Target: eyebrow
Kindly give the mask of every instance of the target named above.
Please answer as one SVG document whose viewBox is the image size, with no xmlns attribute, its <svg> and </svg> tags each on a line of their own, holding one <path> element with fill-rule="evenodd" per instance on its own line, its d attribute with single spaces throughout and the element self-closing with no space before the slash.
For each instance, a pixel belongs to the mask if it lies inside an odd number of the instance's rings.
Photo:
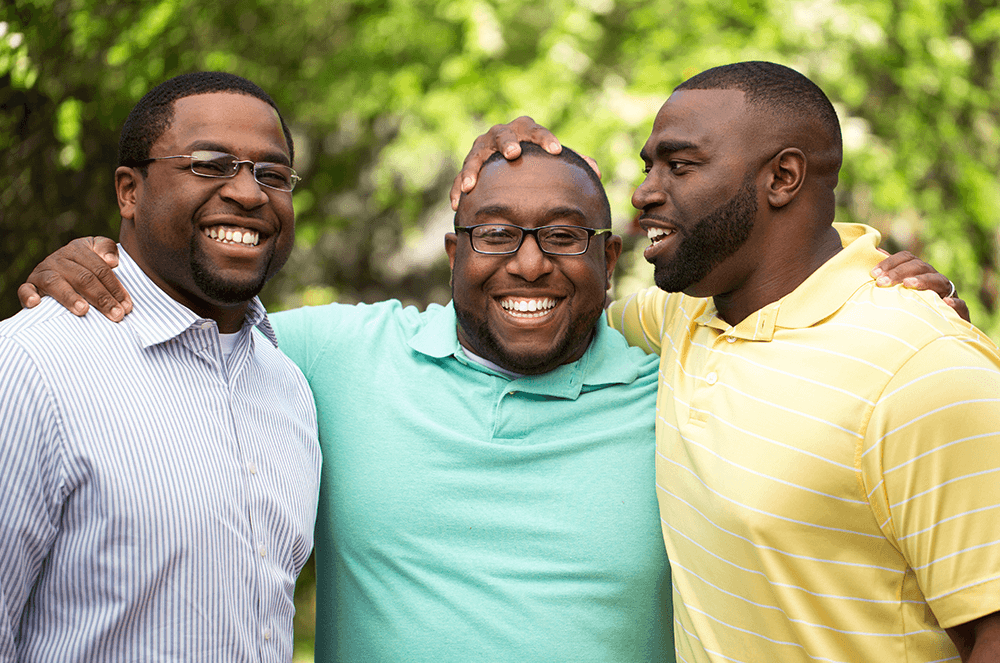
<svg viewBox="0 0 1000 663">
<path fill-rule="evenodd" d="M 662 158 L 684 150 L 698 150 L 698 145 L 689 141 L 677 140 L 665 140 L 658 143 L 655 147 L 655 155 Z M 640 158 L 647 162 L 652 160 L 644 145 L 640 152 Z"/>
<path fill-rule="evenodd" d="M 218 143 L 208 140 L 198 140 L 188 146 L 188 153 L 201 150 L 213 151 L 227 153 L 231 153 L 230 148 Z M 266 152 L 261 159 L 253 159 L 257 162 L 269 162 L 289 165 L 289 158 L 287 154 L 280 152 Z"/>
<path fill-rule="evenodd" d="M 570 218 L 582 221 L 588 221 L 587 217 L 579 208 L 567 206 L 560 206 L 547 209 L 542 217 L 547 220 L 570 219 Z M 484 206 L 475 212 L 474 218 L 478 219 L 485 216 L 501 217 L 510 220 L 517 220 L 518 215 L 512 206 L 495 204 Z"/>
</svg>

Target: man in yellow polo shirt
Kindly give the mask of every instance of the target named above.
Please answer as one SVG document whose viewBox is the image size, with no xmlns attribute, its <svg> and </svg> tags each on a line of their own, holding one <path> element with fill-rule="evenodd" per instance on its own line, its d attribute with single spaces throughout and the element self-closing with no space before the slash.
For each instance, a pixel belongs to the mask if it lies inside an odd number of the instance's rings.
<svg viewBox="0 0 1000 663">
<path fill-rule="evenodd" d="M 709 70 L 680 85 L 660 110 L 642 154 L 647 176 L 632 198 L 652 243 L 645 252 L 659 287 L 618 302 L 608 315 L 631 341 L 661 354 L 657 428 L 657 481 L 663 531 L 673 573 L 678 661 L 891 661 L 996 660 L 1000 639 L 1000 365 L 995 345 L 933 296 L 900 288 L 876 288 L 869 272 L 879 261 L 877 232 L 861 227 L 845 248 L 833 227 L 834 193 L 843 154 L 836 111 L 819 88 L 793 70 L 770 63 L 739 63 Z"/>
<path fill-rule="evenodd" d="M 1000 661 L 1000 358 L 995 345 L 931 294 L 898 288 L 876 288 L 870 272 L 883 256 L 875 250 L 879 233 L 860 225 L 834 227 L 834 193 L 843 154 L 836 111 L 821 90 L 801 74 L 773 63 L 746 62 L 711 69 L 681 84 L 661 108 L 642 153 L 647 177 L 632 198 L 651 243 L 645 252 L 659 286 L 614 303 L 609 320 L 634 344 L 661 355 L 657 416 L 657 494 L 673 581 L 677 659 L 685 661 Z"/>
</svg>

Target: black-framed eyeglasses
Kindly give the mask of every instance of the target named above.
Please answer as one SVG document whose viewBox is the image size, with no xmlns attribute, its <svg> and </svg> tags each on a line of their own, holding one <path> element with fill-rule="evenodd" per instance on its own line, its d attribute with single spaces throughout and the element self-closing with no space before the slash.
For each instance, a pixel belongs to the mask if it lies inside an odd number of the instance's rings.
<svg viewBox="0 0 1000 663">
<path fill-rule="evenodd" d="M 249 160 L 240 160 L 234 155 L 215 151 L 199 150 L 187 155 L 179 155 L 156 157 L 135 161 L 133 165 L 142 165 L 153 161 L 182 158 L 191 158 L 190 170 L 197 176 L 215 178 L 234 178 L 242 164 L 250 164 L 254 179 L 261 185 L 278 190 L 290 192 L 301 179 L 292 168 L 287 165 L 267 162 L 256 162 Z"/>
<path fill-rule="evenodd" d="M 528 228 L 507 224 L 481 224 L 469 226 L 455 226 L 455 232 L 465 232 L 469 234 L 473 250 L 478 253 L 490 255 L 504 255 L 517 253 L 526 235 L 533 235 L 542 253 L 553 255 L 580 255 L 588 251 L 590 239 L 596 234 L 610 233 L 612 229 L 598 229 L 569 225 L 552 225 L 533 228 Z"/>
</svg>

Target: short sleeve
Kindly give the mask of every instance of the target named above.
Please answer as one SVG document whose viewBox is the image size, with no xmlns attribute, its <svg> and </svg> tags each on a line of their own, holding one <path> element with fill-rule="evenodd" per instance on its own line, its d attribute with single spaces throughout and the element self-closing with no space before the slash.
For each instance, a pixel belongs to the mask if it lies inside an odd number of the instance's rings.
<svg viewBox="0 0 1000 663">
<path fill-rule="evenodd" d="M 620 332 L 632 346 L 638 347 L 651 354 L 660 354 L 662 347 L 662 341 L 665 330 L 669 330 L 674 316 L 679 314 L 684 296 L 678 293 L 668 293 L 655 287 L 650 287 L 613 302 L 607 311 L 607 318 L 610 326 Z"/>
<path fill-rule="evenodd" d="M 279 349 L 297 365 L 307 378 L 311 378 L 311 371 L 317 359 L 328 345 L 338 339 L 348 342 L 347 335 L 357 328 L 348 321 L 354 307 L 340 304 L 330 304 L 324 306 L 306 307 L 269 314 L 269 319 L 277 337 Z"/>
<path fill-rule="evenodd" d="M 966 337 L 941 337 L 916 352 L 895 374 L 873 408 L 862 451 L 862 479 L 881 529 L 906 560 L 941 626 L 949 629 L 1000 609 L 1000 472 L 1000 362 L 994 346 Z"/>
</svg>

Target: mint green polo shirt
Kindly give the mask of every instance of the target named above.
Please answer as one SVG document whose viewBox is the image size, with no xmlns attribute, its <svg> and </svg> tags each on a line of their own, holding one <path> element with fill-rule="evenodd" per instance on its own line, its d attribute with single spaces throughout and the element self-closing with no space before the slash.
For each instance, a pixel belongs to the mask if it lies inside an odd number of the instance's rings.
<svg viewBox="0 0 1000 663">
<path fill-rule="evenodd" d="M 281 349 L 303 370 L 315 395 L 324 460 L 316 536 L 317 572 L 317 661 L 384 663 L 552 662 L 637 663 L 673 661 L 669 578 L 654 488 L 654 421 L 658 358 L 631 347 L 601 319 L 592 345 L 579 360 L 543 375 L 510 379 L 468 359 L 458 343 L 454 307 L 433 305 L 423 312 L 395 301 L 371 305 L 327 305 L 271 315 Z"/>
</svg>

